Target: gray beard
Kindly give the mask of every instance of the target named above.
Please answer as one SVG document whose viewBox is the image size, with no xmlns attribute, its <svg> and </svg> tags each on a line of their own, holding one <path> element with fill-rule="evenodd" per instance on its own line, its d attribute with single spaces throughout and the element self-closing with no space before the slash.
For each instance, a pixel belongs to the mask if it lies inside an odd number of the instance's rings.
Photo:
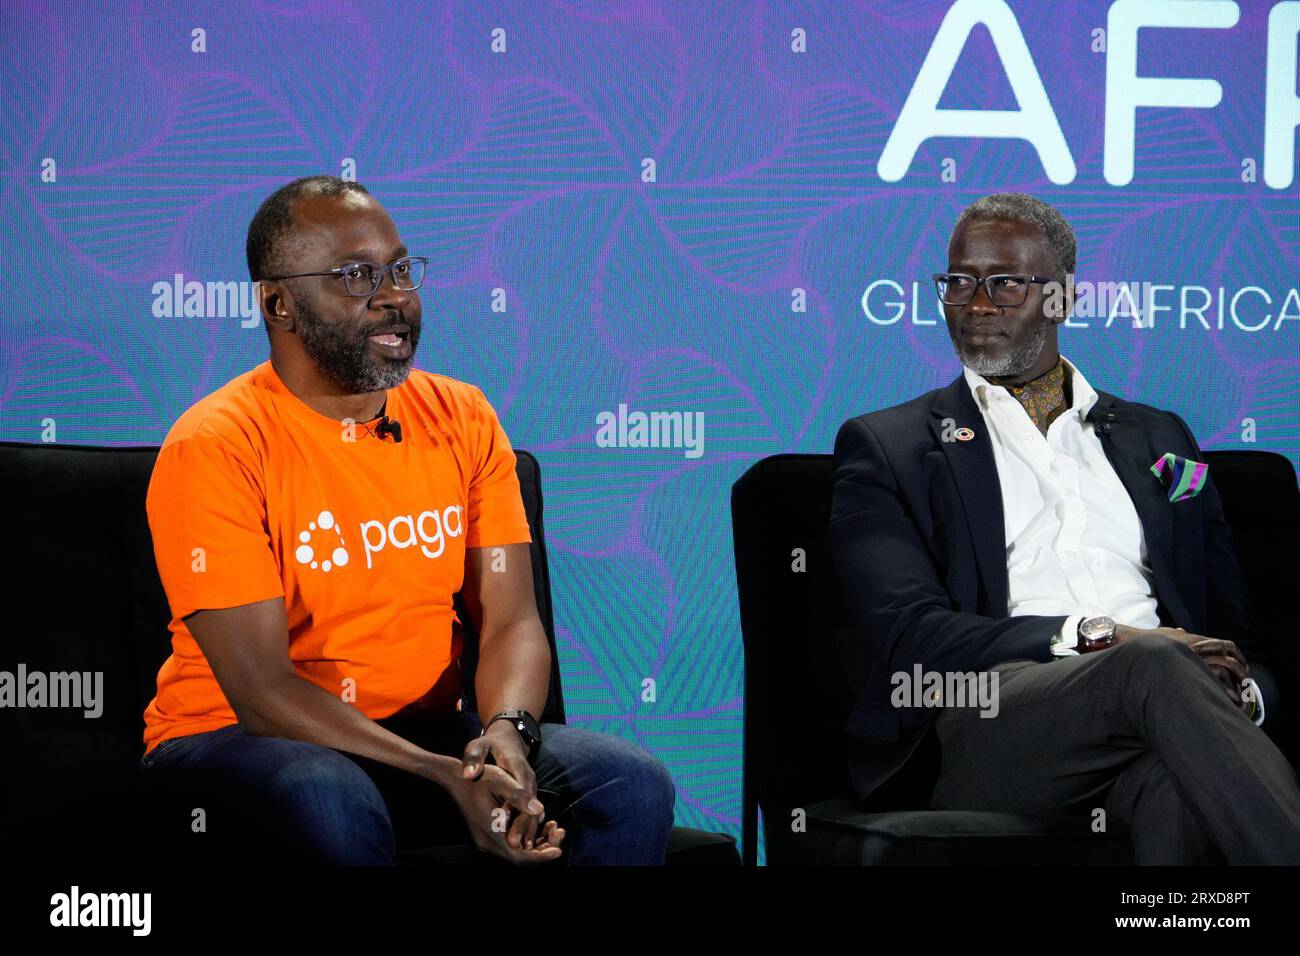
<svg viewBox="0 0 1300 956">
<path fill-rule="evenodd" d="M 358 394 L 390 389 L 400 385 L 408 378 L 418 340 L 418 330 L 413 324 L 409 336 L 412 347 L 412 356 L 402 360 L 380 360 L 379 365 L 369 355 L 367 338 L 354 339 L 341 329 L 326 322 L 305 303 L 299 302 L 298 331 L 304 349 L 316 366 L 319 373 L 346 394 Z"/>
<path fill-rule="evenodd" d="M 1007 350 L 998 355 L 992 355 L 982 350 L 970 350 L 964 347 L 959 337 L 954 340 L 954 346 L 963 365 L 979 375 L 1001 377 L 1018 375 L 1030 370 L 1040 357 L 1048 332 L 1048 324 L 1044 323 L 1038 327 L 1036 332 L 1020 347 Z"/>
</svg>

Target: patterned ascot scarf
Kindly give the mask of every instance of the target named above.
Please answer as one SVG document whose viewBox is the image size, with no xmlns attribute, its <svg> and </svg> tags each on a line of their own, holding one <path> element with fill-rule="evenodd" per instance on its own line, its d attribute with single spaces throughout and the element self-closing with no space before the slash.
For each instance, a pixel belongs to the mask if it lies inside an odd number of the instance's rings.
<svg viewBox="0 0 1300 956">
<path fill-rule="evenodd" d="M 1051 423 L 1070 408 L 1071 402 L 1067 392 L 1068 388 L 1063 361 L 1058 353 L 1057 362 L 1051 369 L 1034 379 L 1017 385 L 1008 384 L 1008 377 L 984 377 L 993 385 L 1004 385 L 1023 407 L 1039 431 L 1045 436 Z"/>
</svg>

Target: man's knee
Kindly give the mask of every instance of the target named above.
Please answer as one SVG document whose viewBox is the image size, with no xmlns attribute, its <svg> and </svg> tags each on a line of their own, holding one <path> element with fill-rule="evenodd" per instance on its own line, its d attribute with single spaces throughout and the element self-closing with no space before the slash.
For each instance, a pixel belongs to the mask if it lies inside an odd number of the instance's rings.
<svg viewBox="0 0 1300 956">
<path fill-rule="evenodd" d="M 623 765 L 629 791 L 636 795 L 637 813 L 648 820 L 656 820 L 670 827 L 674 817 L 675 785 L 667 768 L 659 759 L 645 751 L 638 749 L 636 755 Z"/>
<path fill-rule="evenodd" d="M 632 743 L 607 735 L 582 732 L 585 738 L 582 745 L 582 759 L 588 766 L 578 775 L 586 784 L 586 792 L 576 794 L 572 806 L 577 812 L 609 819 L 635 818 L 646 825 L 661 825 L 665 828 L 671 827 L 675 800 L 675 786 L 667 768 L 658 758 Z"/>
<path fill-rule="evenodd" d="M 273 828 L 284 827 L 283 835 L 291 847 L 322 862 L 337 863 L 390 863 L 395 851 L 395 839 L 386 803 L 374 782 L 363 769 L 343 754 L 326 747 L 306 745 L 277 765 L 267 781 L 267 799 L 274 812 L 269 822 Z"/>
<path fill-rule="evenodd" d="M 277 802 L 295 806 L 331 808 L 355 805 L 362 808 L 372 808 L 377 804 L 382 807 L 382 798 L 373 783 L 360 767 L 346 757 L 329 748 L 312 746 L 292 755 L 276 766 L 267 783 L 270 797 Z"/>
<path fill-rule="evenodd" d="M 1197 654 L 1190 647 L 1178 640 L 1156 632 L 1146 632 L 1124 641 L 1101 653 L 1108 655 L 1111 662 L 1121 664 L 1135 677 L 1154 681 L 1157 686 L 1181 675 L 1205 670 L 1205 666 Z"/>
</svg>

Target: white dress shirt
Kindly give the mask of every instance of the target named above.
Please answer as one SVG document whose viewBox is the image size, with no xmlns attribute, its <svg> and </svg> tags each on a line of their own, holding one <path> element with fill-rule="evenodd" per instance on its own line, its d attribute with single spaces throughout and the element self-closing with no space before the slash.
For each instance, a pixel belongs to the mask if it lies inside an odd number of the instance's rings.
<svg viewBox="0 0 1300 956">
<path fill-rule="evenodd" d="M 1152 584 L 1152 573 L 1142 526 L 1132 500 L 1109 461 L 1092 424 L 1083 420 L 1099 397 L 1080 371 L 1061 355 L 1065 373 L 1069 377 L 1071 406 L 1051 422 L 1044 437 L 1019 401 L 1004 387 L 963 366 L 963 374 L 986 424 L 1001 487 L 1005 529 L 1009 615 L 1069 615 L 1058 635 L 1066 642 L 1052 652 L 1057 655 L 1075 654 L 1078 624 L 1086 617 L 1104 614 L 1125 625 L 1149 630 L 1160 625 Z M 1253 686 L 1258 702 L 1255 724 L 1263 723 L 1263 696 Z"/>
</svg>

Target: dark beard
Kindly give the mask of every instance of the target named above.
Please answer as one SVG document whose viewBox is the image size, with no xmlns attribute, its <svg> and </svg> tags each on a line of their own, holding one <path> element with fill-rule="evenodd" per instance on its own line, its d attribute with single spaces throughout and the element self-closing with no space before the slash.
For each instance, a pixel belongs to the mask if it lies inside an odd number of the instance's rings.
<svg viewBox="0 0 1300 956">
<path fill-rule="evenodd" d="M 409 374 L 419 337 L 419 325 L 408 321 L 412 356 L 401 360 L 382 358 L 376 362 L 370 353 L 367 335 L 359 335 L 327 322 L 303 300 L 298 301 L 298 333 L 304 349 L 321 375 L 346 394 L 361 394 L 394 388 L 404 382 Z M 403 319 L 396 313 L 387 313 L 378 325 L 379 329 L 401 323 Z"/>
</svg>

